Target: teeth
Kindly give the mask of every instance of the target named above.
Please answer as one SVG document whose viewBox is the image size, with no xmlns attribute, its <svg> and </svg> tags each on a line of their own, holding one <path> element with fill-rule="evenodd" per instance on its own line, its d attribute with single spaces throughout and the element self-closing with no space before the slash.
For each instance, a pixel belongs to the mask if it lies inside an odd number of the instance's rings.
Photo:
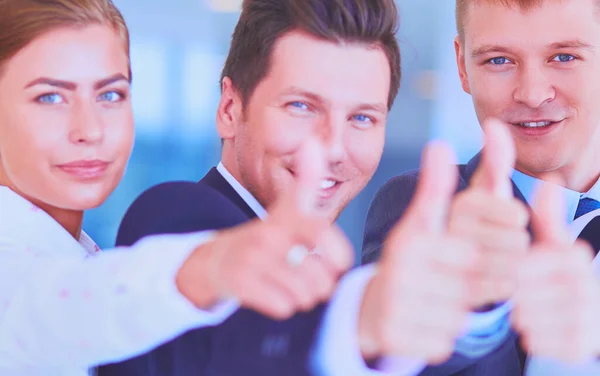
<svg viewBox="0 0 600 376">
<path fill-rule="evenodd" d="M 331 180 L 322 180 L 320 184 L 320 188 L 323 189 L 328 189 L 334 186 L 335 185 L 335 181 Z"/>
<path fill-rule="evenodd" d="M 538 127 L 542 127 L 550 125 L 553 122 L 547 121 L 541 121 L 539 122 L 527 122 L 519 123 L 519 125 L 526 127 L 533 128 Z"/>
</svg>

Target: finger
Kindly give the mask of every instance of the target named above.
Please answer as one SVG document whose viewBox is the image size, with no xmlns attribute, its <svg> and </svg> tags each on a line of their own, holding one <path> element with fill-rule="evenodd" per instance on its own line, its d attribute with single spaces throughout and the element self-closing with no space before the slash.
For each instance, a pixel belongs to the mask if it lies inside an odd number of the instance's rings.
<svg viewBox="0 0 600 376">
<path fill-rule="evenodd" d="M 419 179 L 414 197 L 400 226 L 407 232 L 442 232 L 446 227 L 446 220 L 449 206 L 453 195 L 456 189 L 458 176 L 455 154 L 447 144 L 440 142 L 432 142 L 424 148 Z"/>
<path fill-rule="evenodd" d="M 534 302 L 525 299 L 531 298 L 531 294 L 520 294 L 514 298 L 515 305 L 511 316 L 514 326 L 519 330 L 529 333 L 536 331 L 548 330 L 554 331 L 564 326 L 571 326 L 573 318 L 572 312 L 575 307 L 565 307 L 564 303 L 559 303 L 563 298 L 549 297 L 549 300 L 542 301 L 538 300 Z"/>
<path fill-rule="evenodd" d="M 453 235 L 470 239 L 477 243 L 481 250 L 488 250 L 483 255 L 502 256 L 516 262 L 516 257 L 525 253 L 529 249 L 531 237 L 525 228 L 500 227 L 483 221 L 476 222 L 471 220 L 459 220 L 454 222 L 452 226 L 449 230 Z"/>
<path fill-rule="evenodd" d="M 419 327 L 431 331 L 436 331 L 444 334 L 451 338 L 457 337 L 464 329 L 468 322 L 468 315 L 469 309 L 467 305 L 462 305 L 451 299 L 437 295 L 430 294 L 421 296 L 414 296 L 397 303 L 404 305 L 400 309 L 405 312 L 403 319 L 407 326 Z"/>
<path fill-rule="evenodd" d="M 541 289 L 539 285 L 524 286 L 520 287 L 515 296 L 515 300 L 519 302 L 519 312 L 523 319 L 529 318 L 533 320 L 539 320 L 539 312 L 545 312 L 544 309 L 552 309 L 552 312 L 558 310 L 562 311 L 562 309 L 565 305 L 572 306 L 570 303 L 576 303 L 576 298 L 571 284 L 564 284 L 554 283 Z"/>
<path fill-rule="evenodd" d="M 265 269 L 261 278 L 273 286 L 278 288 L 288 296 L 293 303 L 295 307 L 301 310 L 308 310 L 312 308 L 318 303 L 319 299 L 312 287 L 305 274 L 301 272 L 300 268 L 295 268 L 291 267 L 285 263 L 277 263 L 273 262 L 270 266 Z"/>
<path fill-rule="evenodd" d="M 535 242 L 545 244 L 551 244 L 566 245 L 570 244 L 570 238 L 565 219 L 565 204 L 564 197 L 558 185 L 551 182 L 543 182 L 539 187 L 534 198 L 533 211 L 535 213 L 532 217 L 532 226 Z"/>
<path fill-rule="evenodd" d="M 313 257 L 309 254 L 300 266 L 299 270 L 305 278 L 310 289 L 315 298 L 319 301 L 323 301 L 331 297 L 335 290 L 337 279 L 337 274 L 332 275 L 330 269 L 317 257 Z"/>
<path fill-rule="evenodd" d="M 501 301 L 505 301 L 513 296 L 514 292 L 516 289 L 516 283 L 514 278 L 502 277 L 490 278 L 474 277 L 472 284 L 472 293 L 470 303 L 472 307 L 483 307 L 483 306 Z"/>
<path fill-rule="evenodd" d="M 451 338 L 456 338 L 463 332 L 468 323 L 468 310 L 464 307 L 459 306 L 445 302 L 435 301 L 423 301 L 424 305 L 415 319 L 415 323 L 425 330 L 438 331 L 446 335 Z"/>
<path fill-rule="evenodd" d="M 326 160 L 323 147 L 315 138 L 308 138 L 296 154 L 294 169 L 294 184 L 290 189 L 282 193 L 281 196 L 269 211 L 269 216 L 266 221 L 280 232 L 291 238 L 297 243 L 312 248 L 323 231 L 330 225 L 330 221 L 325 217 L 319 209 L 320 184 L 326 178 Z"/>
<path fill-rule="evenodd" d="M 319 198 L 320 185 L 326 176 L 326 162 L 325 153 L 323 147 L 315 138 L 310 138 L 303 143 L 297 154 L 295 166 L 295 183 L 290 193 L 293 204 L 301 213 L 307 216 L 313 216 L 317 213 Z"/>
<path fill-rule="evenodd" d="M 466 278 L 461 278 L 460 274 L 453 271 L 444 270 L 438 268 L 431 270 L 429 274 L 420 278 L 414 278 L 414 272 L 407 272 L 405 276 L 400 276 L 401 290 L 402 300 L 409 302 L 435 301 L 452 303 L 458 306 L 468 308 L 468 298 L 470 294 L 470 287 Z"/>
<path fill-rule="evenodd" d="M 576 331 L 579 328 L 571 321 L 575 318 L 560 308 L 556 314 L 551 311 L 543 311 L 544 313 L 540 315 L 541 310 L 536 312 L 530 311 L 520 311 L 518 317 L 515 317 L 515 321 L 519 323 L 519 328 L 526 328 L 527 332 L 542 334 L 545 332 L 563 332 L 567 333 Z M 558 314 L 559 311 L 562 314 Z"/>
<path fill-rule="evenodd" d="M 245 283 L 243 288 L 240 292 L 239 297 L 245 307 L 252 309 L 274 319 L 283 320 L 288 318 L 293 315 L 296 310 L 294 302 L 290 298 L 287 293 L 272 285 L 267 281 L 260 277 L 258 278 L 248 279 Z"/>
<path fill-rule="evenodd" d="M 446 335 L 439 331 L 410 325 L 412 326 L 407 327 L 397 328 L 391 327 L 384 331 L 384 354 L 387 356 L 396 356 L 406 358 L 423 359 L 426 363 L 434 365 L 440 364 L 449 359 L 452 354 L 454 347 L 454 338 Z"/>
<path fill-rule="evenodd" d="M 497 119 L 490 118 L 483 121 L 483 128 L 485 135 L 485 146 L 483 149 L 481 161 L 471 181 L 471 186 L 480 188 L 500 198 L 509 200 L 513 195 L 512 190 L 511 177 L 516 158 L 516 153 L 514 143 L 511 135 L 506 125 Z"/>
<path fill-rule="evenodd" d="M 521 264 L 518 268 L 517 277 L 520 285 L 526 286 L 529 284 L 542 285 L 551 281 L 564 279 L 570 276 L 576 277 L 581 274 L 589 272 L 591 265 L 585 263 L 585 254 L 576 251 L 565 253 L 562 248 L 556 248 L 534 245 L 531 253 L 527 255 L 522 259 Z"/>
<path fill-rule="evenodd" d="M 422 239 L 418 247 L 415 247 L 414 254 L 423 253 L 427 254 L 426 260 L 432 263 L 432 266 L 442 269 L 446 269 L 460 273 L 477 269 L 481 262 L 481 257 L 475 245 L 470 242 L 460 238 L 450 237 L 440 238 L 433 236 Z"/>
<path fill-rule="evenodd" d="M 457 222 L 465 222 L 466 225 L 471 226 L 478 225 L 480 221 L 500 227 L 519 228 L 525 228 L 529 220 L 529 211 L 524 203 L 514 198 L 509 200 L 496 198 L 481 190 L 470 190 L 461 192 L 452 203 L 452 212 L 456 218 L 450 223 Z"/>
<path fill-rule="evenodd" d="M 415 336 L 414 351 L 409 353 L 408 356 L 417 358 L 420 353 L 424 354 L 423 358 L 425 359 L 427 364 L 438 365 L 447 361 L 450 357 L 452 355 L 455 343 L 453 338 L 435 331 L 429 331 L 424 328 L 420 328 L 419 334 Z"/>
<path fill-rule="evenodd" d="M 327 266 L 332 273 L 339 274 L 347 270 L 352 266 L 354 259 L 354 254 L 352 245 L 342 230 L 337 225 L 333 225 L 328 230 L 324 232 L 317 245 L 316 250 L 322 258 L 322 262 Z"/>
</svg>

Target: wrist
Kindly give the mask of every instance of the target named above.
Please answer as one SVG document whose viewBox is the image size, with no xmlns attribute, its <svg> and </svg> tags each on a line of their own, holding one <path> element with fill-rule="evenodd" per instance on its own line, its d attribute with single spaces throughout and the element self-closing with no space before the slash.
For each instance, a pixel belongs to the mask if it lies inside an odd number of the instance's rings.
<svg viewBox="0 0 600 376">
<path fill-rule="evenodd" d="M 378 295 L 377 284 L 379 278 L 377 274 L 368 284 L 365 291 L 359 313 L 358 328 L 358 337 L 361 354 L 366 361 L 372 360 L 380 356 L 382 352 L 378 339 L 379 337 L 377 327 L 380 317 L 377 317 L 377 313 L 380 309 L 377 309 Z"/>
<path fill-rule="evenodd" d="M 213 240 L 196 248 L 184 262 L 178 271 L 176 277 L 176 286 L 181 294 L 199 309 L 207 310 L 217 304 L 220 298 L 216 283 L 213 269 L 214 261 L 214 251 L 216 240 Z"/>
</svg>

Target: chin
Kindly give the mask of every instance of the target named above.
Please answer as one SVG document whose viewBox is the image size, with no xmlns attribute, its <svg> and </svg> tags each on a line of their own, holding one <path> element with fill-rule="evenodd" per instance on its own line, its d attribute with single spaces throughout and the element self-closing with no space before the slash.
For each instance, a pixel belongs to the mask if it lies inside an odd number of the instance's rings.
<svg viewBox="0 0 600 376">
<path fill-rule="evenodd" d="M 91 188 L 80 188 L 72 190 L 72 194 L 69 195 L 61 206 L 65 209 L 78 211 L 82 211 L 94 209 L 102 205 L 109 196 L 112 190 L 108 191 L 105 189 L 96 189 L 89 187 Z"/>
<path fill-rule="evenodd" d="M 323 216 L 329 220 L 332 224 L 336 222 L 340 216 L 346 205 L 340 206 L 339 199 L 334 201 L 327 201 L 319 203 L 321 206 L 320 211 Z"/>
</svg>

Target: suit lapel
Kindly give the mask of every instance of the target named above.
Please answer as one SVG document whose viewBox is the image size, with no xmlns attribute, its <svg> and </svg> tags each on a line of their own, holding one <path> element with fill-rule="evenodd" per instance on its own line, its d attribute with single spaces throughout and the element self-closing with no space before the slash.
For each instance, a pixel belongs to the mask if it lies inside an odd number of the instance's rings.
<svg viewBox="0 0 600 376">
<path fill-rule="evenodd" d="M 256 214 L 250 207 L 218 171 L 214 166 L 199 182 L 207 185 L 219 192 L 231 201 L 251 219 L 255 218 Z"/>
</svg>

